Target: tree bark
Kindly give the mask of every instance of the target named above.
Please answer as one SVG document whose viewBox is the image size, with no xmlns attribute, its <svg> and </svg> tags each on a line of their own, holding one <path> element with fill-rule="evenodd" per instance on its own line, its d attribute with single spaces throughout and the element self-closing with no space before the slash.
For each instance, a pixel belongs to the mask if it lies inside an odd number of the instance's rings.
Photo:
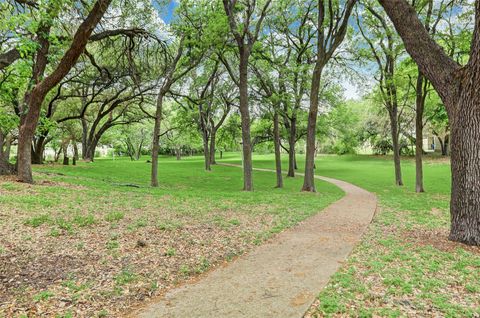
<svg viewBox="0 0 480 318">
<path fill-rule="evenodd" d="M 278 111 L 276 108 L 274 111 L 274 127 L 273 131 L 274 137 L 275 162 L 276 172 L 276 188 L 283 188 L 282 168 L 281 163 L 280 142 L 279 116 Z"/>
<path fill-rule="evenodd" d="M 68 143 L 64 143 L 66 144 L 62 145 L 63 159 L 63 165 L 69 165 L 68 148 Z"/>
<path fill-rule="evenodd" d="M 209 142 L 209 138 L 208 133 L 206 129 L 202 129 L 203 148 L 204 156 L 204 166 L 206 171 L 211 171 L 210 161 Z"/>
<path fill-rule="evenodd" d="M 76 141 L 72 141 L 73 150 L 74 154 L 73 153 L 73 158 L 75 161 L 79 160 L 79 155 L 77 142 Z"/>
<path fill-rule="evenodd" d="M 244 184 L 243 191 L 253 191 L 253 187 L 252 172 L 253 168 L 252 161 L 252 152 L 250 130 L 250 115 L 248 105 L 248 63 L 249 53 L 245 47 L 240 48 L 240 64 L 239 68 L 240 72 L 240 80 L 239 84 L 240 98 L 240 107 L 242 135 L 243 174 Z"/>
<path fill-rule="evenodd" d="M 449 139 L 449 135 L 447 135 L 449 134 L 445 135 L 444 140 L 444 145 L 442 149 L 442 156 L 448 156 Z"/>
<path fill-rule="evenodd" d="M 165 92 L 161 91 L 157 98 L 156 110 L 154 131 L 153 132 L 152 153 L 151 158 L 152 156 L 151 182 L 151 187 L 159 187 L 158 178 L 158 158 L 160 147 L 159 143 L 160 133 L 160 129 L 163 113 L 163 100 Z"/>
<path fill-rule="evenodd" d="M 458 112 L 452 122 L 451 139 L 452 137 L 451 152 L 452 188 L 450 209 L 451 213 L 451 224 L 450 239 L 472 245 L 480 245 L 480 131 L 480 97 L 478 94 L 478 82 L 471 81 L 462 93 L 459 103 Z"/>
<path fill-rule="evenodd" d="M 7 135 L 7 136 L 4 140 L 4 145 L 3 156 L 8 163 L 10 159 L 11 146 L 13 141 L 13 137 L 11 135 Z"/>
<path fill-rule="evenodd" d="M 34 143 L 33 141 L 32 158 L 32 164 L 43 164 L 44 153 L 46 141 L 46 139 L 44 136 L 40 136 Z"/>
<path fill-rule="evenodd" d="M 8 138 L 0 130 L 0 175 L 10 175 L 16 173 L 16 171 L 14 165 L 10 164 L 9 159 L 9 151 L 10 153 L 8 142 L 9 144 Z"/>
<path fill-rule="evenodd" d="M 289 153 L 288 170 L 287 177 L 295 177 L 296 161 L 295 154 L 296 136 L 297 122 L 296 115 L 294 118 L 292 115 L 292 118 L 290 122 L 289 145 Z"/>
<path fill-rule="evenodd" d="M 398 119 L 397 108 L 393 107 L 389 112 L 390 117 L 391 133 L 393 148 L 394 167 L 395 173 L 395 184 L 399 186 L 403 185 L 401 169 L 400 148 L 399 142 Z"/>
<path fill-rule="evenodd" d="M 210 135 L 210 164 L 215 165 L 216 163 L 215 153 L 216 151 L 216 144 L 215 146 L 216 140 L 216 132 L 213 128 L 212 131 Z"/>
<path fill-rule="evenodd" d="M 424 192 L 423 177 L 423 164 L 422 160 L 423 150 L 423 118 L 425 98 L 424 97 L 424 78 L 422 73 L 418 69 L 418 74 L 416 88 L 416 126 L 415 134 L 416 132 L 415 141 L 415 153 L 416 175 L 416 181 L 415 190 L 418 194 Z"/>
<path fill-rule="evenodd" d="M 16 173 L 16 171 L 15 166 L 6 160 L 5 159 L 4 157 L 0 157 L 0 175 L 11 175 Z"/>
<path fill-rule="evenodd" d="M 90 144 L 89 142 L 86 148 L 86 152 L 85 155 L 84 160 L 88 162 L 94 162 L 95 158 L 95 154 L 97 143 L 97 141 L 93 140 L 92 140 Z"/>
<path fill-rule="evenodd" d="M 302 191 L 316 192 L 314 181 L 315 149 L 316 126 L 319 103 L 319 97 L 321 77 L 323 69 L 323 66 L 320 60 L 317 60 L 312 78 L 310 97 L 310 104 L 307 127 L 306 148 L 306 156 L 304 177 L 304 181 Z"/>
<path fill-rule="evenodd" d="M 88 124 L 85 118 L 82 117 L 81 119 L 82 129 L 82 140 L 81 144 L 82 148 L 82 159 L 86 160 L 87 148 L 87 144 L 88 128 Z"/>
</svg>

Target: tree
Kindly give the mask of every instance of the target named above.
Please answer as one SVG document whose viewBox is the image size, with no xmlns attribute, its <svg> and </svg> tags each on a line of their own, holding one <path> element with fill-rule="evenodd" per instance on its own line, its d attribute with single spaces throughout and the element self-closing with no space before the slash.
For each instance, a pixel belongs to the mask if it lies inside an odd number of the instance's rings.
<svg viewBox="0 0 480 318">
<path fill-rule="evenodd" d="M 195 4 L 186 0 L 181 5 L 177 12 L 183 18 L 174 28 L 170 45 L 163 51 L 163 59 L 158 76 L 160 84 L 156 102 L 156 108 L 154 117 L 155 123 L 153 132 L 152 153 L 151 186 L 158 187 L 158 155 L 160 148 L 159 142 L 160 138 L 161 123 L 163 118 L 163 105 L 165 96 L 170 92 L 171 87 L 198 65 L 203 57 L 205 48 L 201 42 L 200 38 L 205 30 L 208 19 L 208 10 L 199 2 Z"/>
<path fill-rule="evenodd" d="M 253 46 L 257 40 L 262 27 L 263 20 L 265 19 L 271 0 L 264 1 L 263 7 L 259 10 L 255 0 L 245 0 L 241 1 L 233 0 L 223 0 L 224 9 L 227 16 L 230 29 L 236 42 L 239 55 L 239 78 L 233 74 L 230 66 L 226 65 L 233 80 L 239 88 L 240 98 L 240 104 L 239 108 L 241 116 L 242 132 L 243 164 L 244 184 L 243 191 L 253 191 L 253 186 L 252 173 L 253 169 L 252 160 L 252 150 L 250 132 L 250 114 L 248 102 L 248 65 Z"/>
<path fill-rule="evenodd" d="M 480 245 L 480 187 L 478 181 L 480 177 L 480 127 L 480 96 L 478 92 L 478 84 L 480 80 L 480 1 L 475 1 L 475 14 L 474 31 L 471 44 L 470 57 L 466 65 L 462 66 L 446 54 L 442 48 L 436 43 L 419 19 L 415 11 L 409 3 L 404 0 L 379 0 L 403 41 L 408 52 L 418 65 L 421 71 L 430 81 L 445 105 L 448 114 L 451 127 L 451 147 L 452 185 L 451 201 L 450 205 L 451 219 L 450 239 L 472 245 Z"/>
<path fill-rule="evenodd" d="M 68 49 L 64 54 L 52 73 L 45 77 L 43 75 L 48 63 L 47 55 L 48 57 L 49 44 L 47 37 L 53 22 L 52 17 L 47 17 L 44 21 L 40 22 L 37 33 L 40 45 L 37 51 L 33 76 L 34 79 L 33 86 L 27 93 L 21 110 L 22 114 L 20 121 L 18 144 L 18 157 L 17 161 L 18 177 L 19 181 L 29 183 L 33 182 L 31 167 L 31 145 L 40 114 L 41 107 L 44 100 L 49 91 L 55 87 L 68 73 L 84 50 L 87 43 L 92 32 L 103 16 L 110 4 L 111 0 L 97 0 L 88 15 L 78 28 Z"/>
<path fill-rule="evenodd" d="M 278 111 L 283 120 L 283 124 L 288 133 L 288 147 L 284 147 L 289 156 L 287 177 L 294 177 L 296 168 L 296 142 L 305 136 L 305 126 L 300 117 L 301 107 L 305 101 L 309 86 L 308 82 L 311 71 L 311 61 L 313 57 L 313 42 L 316 32 L 314 23 L 311 23 L 311 17 L 316 5 L 314 1 L 290 0 L 274 1 L 272 10 L 276 13 L 267 17 L 266 24 L 270 31 L 266 36 L 270 55 L 277 55 L 277 51 L 284 55 L 284 60 L 273 61 L 270 57 L 266 59 L 271 62 L 271 66 L 282 80 L 279 84 L 281 84 L 282 109 Z"/>
<path fill-rule="evenodd" d="M 369 58 L 377 64 L 379 76 L 376 79 L 378 83 L 379 93 L 383 104 L 388 113 L 390 121 L 390 126 L 395 173 L 395 184 L 399 186 L 403 186 L 400 157 L 400 125 L 404 107 L 401 107 L 401 99 L 399 88 L 399 83 L 402 79 L 397 75 L 397 68 L 398 60 L 403 52 L 403 47 L 399 45 L 394 32 L 387 22 L 376 10 L 373 6 L 367 3 L 364 11 L 361 15 L 357 12 L 357 23 L 361 36 L 367 43 L 370 51 Z M 402 99 L 406 101 L 407 97 Z"/>
<path fill-rule="evenodd" d="M 185 103 L 177 99 L 176 98 L 177 103 L 183 107 L 186 112 L 191 111 L 195 111 L 196 115 L 196 122 L 202 137 L 204 158 L 205 170 L 211 171 L 210 135 L 212 130 L 211 123 L 214 107 L 214 96 L 219 79 L 219 63 L 217 60 L 213 61 L 206 60 L 202 65 L 201 70 L 196 70 L 192 72 L 188 78 L 189 83 L 188 87 L 181 87 L 188 91 L 187 95 L 172 92 L 172 94 L 183 99 Z"/>
<path fill-rule="evenodd" d="M 426 101 L 430 88 L 430 83 L 426 79 L 418 67 L 417 68 L 417 78 L 415 86 L 416 99 L 415 100 L 416 109 L 415 124 L 415 147 L 416 174 L 415 191 L 418 193 L 424 192 L 423 173 L 423 164 L 422 160 L 423 150 L 423 140 L 424 114 Z M 419 14 L 424 6 L 426 11 L 424 15 L 424 25 L 426 30 L 433 37 L 436 35 L 437 27 L 448 7 L 453 7 L 454 1 L 452 1 L 447 4 L 443 0 L 438 4 L 438 9 L 434 12 L 434 0 L 429 0 L 425 3 L 417 3 Z M 435 13 L 436 15 L 435 21 L 433 20 Z"/>
<path fill-rule="evenodd" d="M 337 49 L 344 40 L 348 25 L 348 21 L 356 1 L 357 0 L 348 0 L 344 2 L 331 0 L 326 1 L 322 0 L 318 0 L 318 5 L 316 51 L 316 56 L 310 91 L 310 102 L 308 120 L 306 143 L 306 155 L 304 181 L 302 191 L 315 192 L 314 175 L 316 142 L 315 142 L 317 118 L 319 105 L 320 86 L 323 70 Z"/>
</svg>

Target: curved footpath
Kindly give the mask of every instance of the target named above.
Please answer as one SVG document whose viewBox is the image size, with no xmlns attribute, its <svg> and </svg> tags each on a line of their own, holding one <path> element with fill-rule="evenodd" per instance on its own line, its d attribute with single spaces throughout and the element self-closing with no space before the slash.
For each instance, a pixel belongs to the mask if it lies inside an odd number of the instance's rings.
<svg viewBox="0 0 480 318">
<path fill-rule="evenodd" d="M 296 226 L 279 234 L 271 241 L 258 247 L 224 267 L 213 270 L 207 276 L 195 283 L 186 285 L 170 291 L 161 299 L 134 313 L 131 317 L 168 317 L 181 318 L 192 317 L 201 318 L 228 317 L 232 318 L 243 317 L 275 318 L 292 317 L 299 318 L 303 316 L 319 293 L 359 241 L 375 213 L 377 202 L 375 195 L 346 182 L 319 176 L 315 176 L 341 188 L 345 193 L 344 197 L 326 208 L 321 212 L 305 220 Z M 267 169 L 254 170 L 275 172 Z"/>
</svg>

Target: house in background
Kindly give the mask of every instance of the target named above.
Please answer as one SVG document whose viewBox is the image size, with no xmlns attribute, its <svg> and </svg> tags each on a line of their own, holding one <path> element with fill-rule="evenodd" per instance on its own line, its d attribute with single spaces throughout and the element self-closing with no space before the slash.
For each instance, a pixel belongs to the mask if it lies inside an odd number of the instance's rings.
<svg viewBox="0 0 480 318">
<path fill-rule="evenodd" d="M 450 149 L 449 136 L 448 134 L 442 137 L 436 136 L 430 133 L 429 133 L 425 135 L 424 134 L 423 143 L 423 150 L 427 153 L 439 153 L 443 155 L 447 155 L 450 153 Z"/>
</svg>

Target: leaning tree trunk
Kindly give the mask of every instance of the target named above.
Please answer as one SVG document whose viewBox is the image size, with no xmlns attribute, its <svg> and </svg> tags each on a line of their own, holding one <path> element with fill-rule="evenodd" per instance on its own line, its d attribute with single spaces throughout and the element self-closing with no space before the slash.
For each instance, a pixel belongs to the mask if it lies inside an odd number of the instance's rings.
<svg viewBox="0 0 480 318">
<path fill-rule="evenodd" d="M 244 183 L 243 191 L 253 191 L 253 186 L 252 173 L 253 169 L 252 160 L 252 152 L 250 132 L 250 117 L 248 105 L 248 53 L 245 48 L 240 49 L 240 81 L 239 85 L 240 97 L 240 107 L 242 135 L 243 173 Z"/>
<path fill-rule="evenodd" d="M 160 135 L 160 129 L 163 113 L 163 102 L 164 92 L 160 92 L 157 99 L 154 132 L 153 130 L 152 152 L 151 156 L 152 160 L 151 175 L 151 187 L 159 187 L 158 178 L 158 158 L 160 147 L 159 143 Z"/>
<path fill-rule="evenodd" d="M 287 177 L 295 177 L 296 161 L 295 155 L 296 133 L 296 117 L 292 117 L 290 124 L 289 143 L 289 153 L 288 170 Z"/>
<path fill-rule="evenodd" d="M 415 130 L 416 136 L 415 144 L 416 146 L 415 152 L 416 174 L 416 182 L 415 191 L 418 193 L 424 192 L 423 177 L 423 164 L 422 160 L 423 150 L 423 123 L 424 101 L 424 89 L 423 91 L 424 79 L 423 75 L 418 69 L 418 75 L 416 87 L 416 132 Z"/>
<path fill-rule="evenodd" d="M 403 185 L 401 169 L 400 149 L 399 140 L 398 122 L 397 109 L 395 108 L 388 112 L 390 116 L 391 133 L 393 148 L 394 169 L 395 171 L 395 184 L 399 186 Z"/>
<path fill-rule="evenodd" d="M 276 178 L 276 187 L 279 188 L 283 188 L 283 184 L 282 171 L 281 163 L 280 142 L 279 116 L 278 112 L 275 108 L 274 115 L 274 144 L 275 156 Z"/>
<path fill-rule="evenodd" d="M 37 124 L 40 114 L 41 105 L 47 92 L 39 90 L 38 86 L 33 89 L 33 90 L 26 98 L 25 103 L 28 104 L 28 112 L 22 116 L 19 131 L 17 153 L 17 174 L 19 182 L 33 183 L 33 179 L 31 165 L 32 158 L 31 157 L 31 146 Z"/>
<path fill-rule="evenodd" d="M 68 73 L 74 65 L 84 50 L 90 36 L 96 26 L 103 16 L 110 4 L 111 0 L 97 0 L 88 15 L 78 28 L 74 35 L 72 43 L 61 59 L 54 71 L 40 82 L 35 85 L 31 91 L 26 94 L 23 110 L 26 110 L 20 121 L 18 144 L 17 175 L 20 182 L 33 183 L 33 179 L 31 165 L 31 145 L 40 114 L 41 106 L 48 92 L 60 82 Z M 47 52 L 42 52 L 43 56 L 41 68 L 45 68 L 47 63 L 46 58 Z M 42 71 L 37 74 L 42 74 Z"/>
</svg>

